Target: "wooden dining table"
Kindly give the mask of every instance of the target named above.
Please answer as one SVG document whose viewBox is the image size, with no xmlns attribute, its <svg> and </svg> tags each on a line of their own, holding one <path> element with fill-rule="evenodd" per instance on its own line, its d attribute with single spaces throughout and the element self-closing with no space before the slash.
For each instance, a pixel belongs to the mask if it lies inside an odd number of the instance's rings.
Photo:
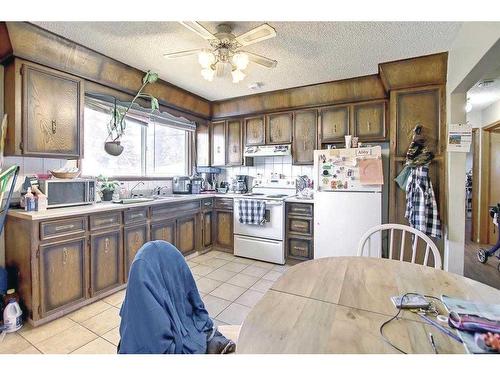
<svg viewBox="0 0 500 375">
<path fill-rule="evenodd" d="M 332 257 L 307 261 L 292 267 L 281 276 L 254 307 L 243 322 L 238 340 L 237 352 L 242 354 L 271 353 L 288 354 L 305 353 L 399 353 L 381 337 L 380 326 L 397 313 L 397 309 L 389 298 L 411 292 L 440 298 L 442 295 L 484 303 L 500 304 L 500 290 L 461 276 L 430 267 L 394 260 L 365 257 Z M 456 341 L 425 322 L 415 313 L 403 309 L 399 319 L 393 321 L 384 327 L 384 334 L 391 343 L 407 353 L 435 353 L 428 337 L 430 331 L 433 335 L 438 353 L 467 353 L 464 345 Z M 434 301 L 436 306 L 443 315 L 446 311 L 440 301 Z"/>
</svg>

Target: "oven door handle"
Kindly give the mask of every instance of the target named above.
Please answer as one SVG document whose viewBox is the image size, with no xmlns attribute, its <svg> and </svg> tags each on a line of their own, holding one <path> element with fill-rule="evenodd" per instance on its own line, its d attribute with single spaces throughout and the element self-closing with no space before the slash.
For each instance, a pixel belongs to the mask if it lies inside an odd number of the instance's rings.
<svg viewBox="0 0 500 375">
<path fill-rule="evenodd" d="M 261 238 L 252 238 L 251 240 L 255 242 L 261 242 L 274 244 L 278 244 L 282 241 L 276 240 L 267 239 Z"/>
</svg>

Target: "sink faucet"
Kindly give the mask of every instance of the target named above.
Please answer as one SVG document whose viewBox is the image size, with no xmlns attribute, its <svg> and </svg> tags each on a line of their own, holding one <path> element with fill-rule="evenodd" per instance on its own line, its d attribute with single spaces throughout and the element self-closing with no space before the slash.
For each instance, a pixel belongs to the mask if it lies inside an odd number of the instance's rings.
<svg viewBox="0 0 500 375">
<path fill-rule="evenodd" d="M 153 195 L 159 195 L 157 196 L 161 195 L 161 191 L 164 189 L 168 189 L 170 187 L 165 185 L 166 186 L 156 186 L 153 190 Z"/>
<path fill-rule="evenodd" d="M 137 188 L 139 186 L 143 186 L 146 184 L 142 181 L 139 181 L 138 183 L 131 188 L 129 193 L 130 195 L 130 197 L 134 197 L 135 195 L 133 194 L 133 190 Z"/>
</svg>

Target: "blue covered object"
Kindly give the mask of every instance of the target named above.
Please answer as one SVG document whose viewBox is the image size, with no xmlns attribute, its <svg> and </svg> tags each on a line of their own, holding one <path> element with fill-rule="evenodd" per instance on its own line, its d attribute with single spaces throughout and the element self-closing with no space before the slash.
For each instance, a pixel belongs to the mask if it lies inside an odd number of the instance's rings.
<svg viewBox="0 0 500 375">
<path fill-rule="evenodd" d="M 164 241 L 152 241 L 144 245 L 138 252 L 132 264 L 129 276 L 125 299 L 120 312 L 121 318 L 120 333 L 121 339 L 119 353 L 124 354 L 138 353 L 205 354 L 207 347 L 207 334 L 212 331 L 213 323 L 202 301 L 190 270 L 182 254 L 172 245 Z"/>
<path fill-rule="evenodd" d="M 6 269 L 2 267 L 0 267 L 0 295 L 2 295 L 6 294 L 8 279 L 8 275 Z"/>
</svg>

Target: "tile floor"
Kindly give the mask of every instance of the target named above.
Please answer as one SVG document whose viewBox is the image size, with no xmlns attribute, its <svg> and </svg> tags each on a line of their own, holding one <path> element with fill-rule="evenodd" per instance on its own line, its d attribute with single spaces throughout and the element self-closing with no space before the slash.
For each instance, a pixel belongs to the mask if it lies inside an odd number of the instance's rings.
<svg viewBox="0 0 500 375">
<path fill-rule="evenodd" d="M 123 290 L 56 320 L 36 328 L 26 325 L 18 332 L 6 335 L 5 339 L 0 344 L 0 354 L 57 354 L 114 354 L 119 340 L 119 326 L 120 322 L 119 311 L 125 295 Z M 218 251 L 212 251 L 189 259 L 188 264 L 191 269 L 206 307 L 214 321 L 219 325 L 240 325 L 251 309 L 271 286 L 289 266 L 278 266 L 273 264 L 236 257 L 231 254 Z"/>
</svg>

